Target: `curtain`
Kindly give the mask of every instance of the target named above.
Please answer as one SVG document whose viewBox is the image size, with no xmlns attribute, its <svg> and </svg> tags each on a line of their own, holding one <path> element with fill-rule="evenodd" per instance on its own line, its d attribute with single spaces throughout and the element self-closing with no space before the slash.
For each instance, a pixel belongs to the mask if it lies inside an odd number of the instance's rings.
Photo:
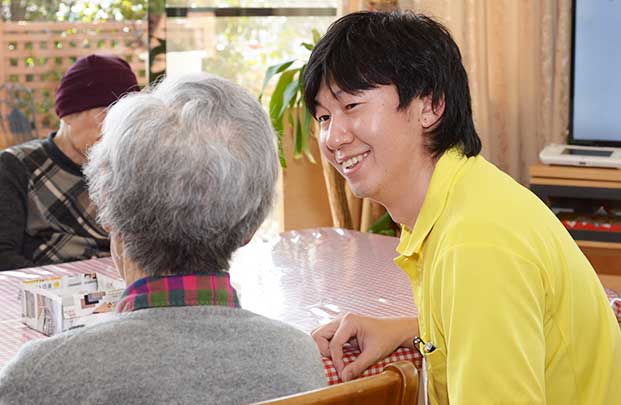
<svg viewBox="0 0 621 405">
<path fill-rule="evenodd" d="M 524 1 L 502 0 L 466 0 L 457 2 L 446 0 L 413 0 L 401 2 L 403 6 L 433 16 L 448 26 L 461 49 L 465 65 L 469 76 L 475 123 L 483 144 L 483 155 L 517 180 L 525 184 L 528 182 L 528 167 L 538 161 L 538 152 L 548 143 L 566 141 L 568 121 L 570 66 L 571 16 L 571 0 L 530 0 Z"/>
<path fill-rule="evenodd" d="M 432 16 L 448 27 L 461 50 L 465 67 L 469 76 L 475 124 L 483 144 L 483 156 L 522 183 L 528 184 L 528 167 L 538 161 L 538 153 L 547 143 L 564 143 L 567 139 L 571 53 L 571 0 L 436 0 L 374 1 L 346 0 L 343 4 L 343 13 L 364 9 L 409 9 Z M 352 196 L 342 178 L 324 161 L 324 172 L 335 226 L 364 230 L 382 214 L 382 208 L 368 201 L 361 201 Z"/>
</svg>

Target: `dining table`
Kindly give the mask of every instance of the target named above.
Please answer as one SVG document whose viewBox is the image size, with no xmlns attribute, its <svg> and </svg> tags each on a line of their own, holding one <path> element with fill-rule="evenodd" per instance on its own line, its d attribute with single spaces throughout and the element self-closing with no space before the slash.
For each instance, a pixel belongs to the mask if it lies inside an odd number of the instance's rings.
<svg viewBox="0 0 621 405">
<path fill-rule="evenodd" d="M 231 282 L 238 294 L 241 307 L 266 317 L 286 323 L 306 333 L 348 312 L 381 317 L 417 316 L 410 283 L 406 274 L 393 263 L 398 238 L 337 228 L 314 228 L 284 232 L 279 234 L 256 236 L 250 243 L 235 252 L 230 262 Z M 48 277 L 95 273 L 121 279 L 110 257 L 0 272 L 0 368 L 29 340 L 47 337 L 22 323 L 20 295 L 20 283 Z M 414 348 L 399 348 L 370 367 L 361 375 L 366 376 L 380 373 L 387 364 L 401 360 L 411 361 L 420 369 L 423 358 Z M 324 357 L 323 361 L 327 379 L 331 385 L 341 381 L 331 359 Z M 621 324 L 621 296 L 612 289 L 606 289 L 614 313 Z M 344 364 L 354 361 L 360 352 L 355 347 L 345 347 L 344 352 Z"/>
<path fill-rule="evenodd" d="M 398 238 L 337 228 L 313 228 L 286 232 L 275 235 L 256 236 L 251 242 L 234 253 L 230 263 L 231 283 L 237 291 L 242 308 L 288 324 L 306 333 L 331 320 L 348 312 L 385 317 L 417 315 L 409 279 L 393 262 Z M 112 277 L 120 278 L 111 258 L 96 259 L 0 272 L 0 368 L 29 340 L 47 337 L 23 324 L 21 316 L 20 284 L 25 281 L 56 276 L 97 273 Z M 367 369 L 363 376 L 378 374 L 389 363 L 400 360 L 410 360 L 420 369 L 422 357 L 415 349 L 399 348 L 393 353 Z M 330 358 L 322 358 L 329 384 L 339 383 L 340 379 Z M 344 360 L 346 364 L 354 360 L 359 353 L 353 346 L 344 350 Z"/>
</svg>

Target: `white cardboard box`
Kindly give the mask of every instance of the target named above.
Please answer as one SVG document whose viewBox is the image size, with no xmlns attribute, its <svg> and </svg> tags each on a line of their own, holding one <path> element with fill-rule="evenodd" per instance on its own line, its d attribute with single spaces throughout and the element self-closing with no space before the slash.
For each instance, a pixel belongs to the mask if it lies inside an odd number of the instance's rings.
<svg viewBox="0 0 621 405">
<path fill-rule="evenodd" d="M 57 276 L 33 280 L 23 281 L 21 286 L 22 320 L 26 325 L 47 335 L 51 336 L 71 329 L 90 325 L 111 317 L 115 306 L 125 288 L 125 284 L 122 280 L 114 279 L 99 273 L 89 273 L 70 276 Z"/>
</svg>

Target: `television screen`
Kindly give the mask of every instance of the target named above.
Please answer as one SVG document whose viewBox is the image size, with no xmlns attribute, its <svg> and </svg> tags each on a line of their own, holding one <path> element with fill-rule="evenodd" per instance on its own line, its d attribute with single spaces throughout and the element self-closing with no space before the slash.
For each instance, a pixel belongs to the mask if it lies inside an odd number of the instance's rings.
<svg viewBox="0 0 621 405">
<path fill-rule="evenodd" d="M 573 29 L 573 42 L 571 95 L 570 136 L 569 143 L 616 146 L 621 146 L 621 0 L 574 0 Z"/>
</svg>

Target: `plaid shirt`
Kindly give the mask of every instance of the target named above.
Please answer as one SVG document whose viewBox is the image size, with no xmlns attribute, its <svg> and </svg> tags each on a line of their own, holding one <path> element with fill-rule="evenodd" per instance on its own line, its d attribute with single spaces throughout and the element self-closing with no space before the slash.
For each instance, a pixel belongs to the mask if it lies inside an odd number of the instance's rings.
<svg viewBox="0 0 621 405">
<path fill-rule="evenodd" d="M 147 277 L 138 280 L 128 286 L 116 307 L 117 312 L 128 312 L 148 308 L 178 306 L 215 305 L 240 308 L 239 303 L 235 289 L 231 286 L 229 273 L 221 272 L 208 272 L 191 274 Z"/>
<path fill-rule="evenodd" d="M 3 220 L 0 226 L 4 229 L 0 232 L 1 260 L 6 268 L 14 268 L 86 259 L 109 255 L 109 241 L 107 233 L 97 224 L 95 208 L 91 202 L 81 168 L 64 155 L 52 140 L 56 133 L 52 133 L 46 140 L 34 140 L 5 150 L 0 156 L 2 174 L 0 183 Z"/>
</svg>

